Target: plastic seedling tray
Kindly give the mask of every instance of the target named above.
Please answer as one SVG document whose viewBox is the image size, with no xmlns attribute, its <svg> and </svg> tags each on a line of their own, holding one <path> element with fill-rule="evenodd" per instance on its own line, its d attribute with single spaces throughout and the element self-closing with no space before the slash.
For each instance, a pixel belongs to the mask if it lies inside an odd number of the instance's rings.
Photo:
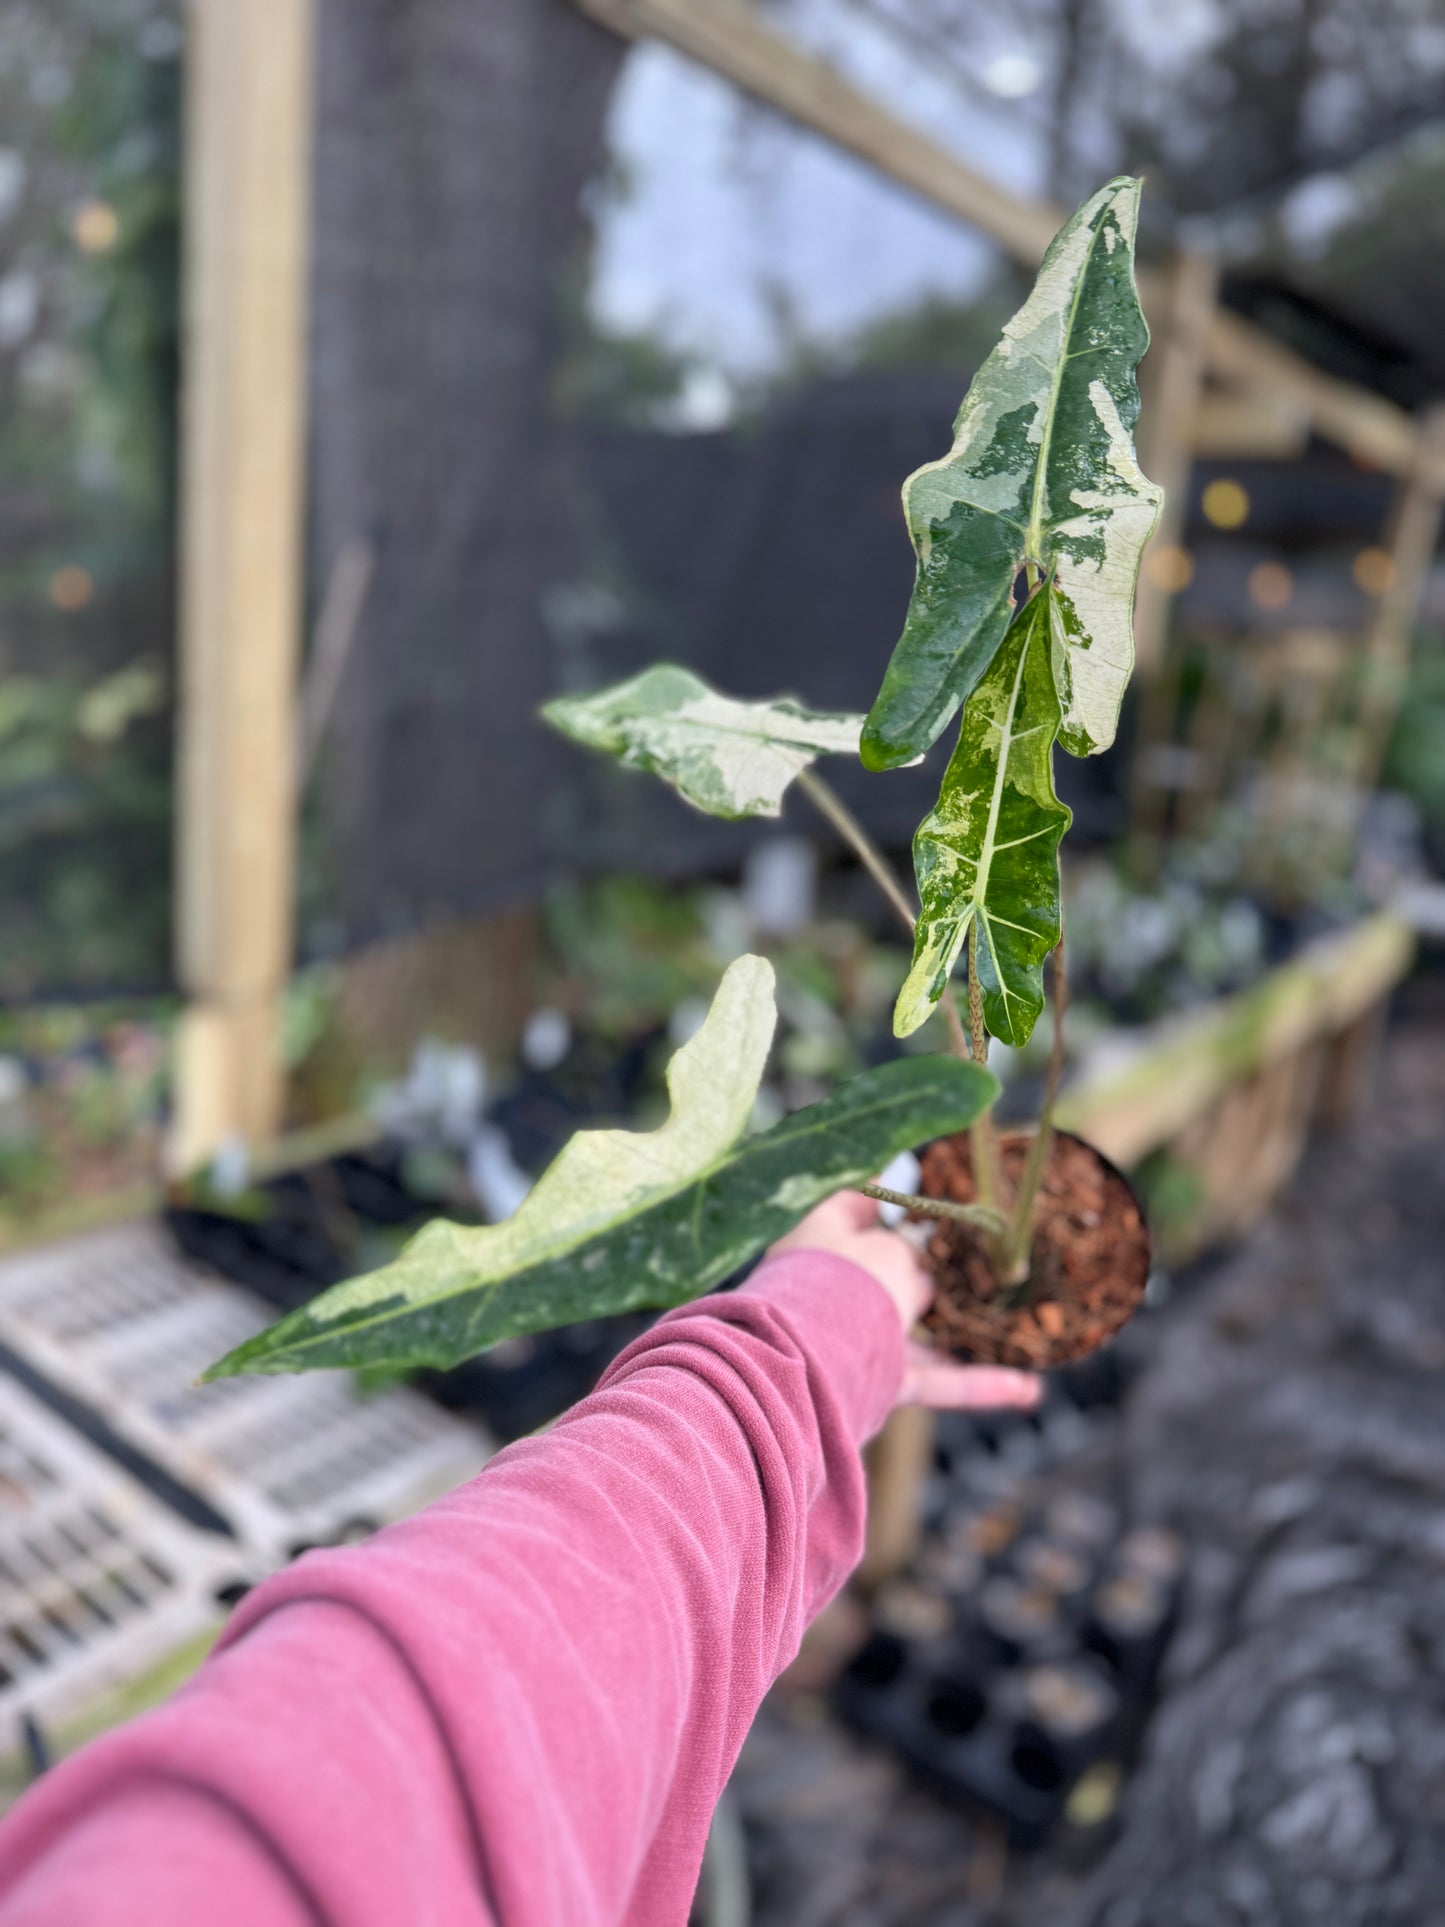
<svg viewBox="0 0 1445 1927">
<path fill-rule="evenodd" d="M 235 1543 L 188 1525 L 9 1376 L 0 1372 L 0 1755 L 21 1751 L 26 1719 L 44 1728 L 70 1717 L 100 1693 L 134 1679 L 221 1621 L 220 1594 L 244 1573 L 244 1555 Z"/>
<path fill-rule="evenodd" d="M 1065 1762 L 1024 1734 L 985 1668 L 975 1664 L 957 1643 L 911 1642 L 879 1633 L 864 1647 L 833 1689 L 837 1709 L 853 1727 L 894 1750 L 915 1774 L 945 1797 L 983 1806 L 1003 1820 L 1015 1845 L 1035 1846 L 1058 1817 L 1068 1796 L 1070 1777 Z"/>
<path fill-rule="evenodd" d="M 873 1601 L 874 1633 L 834 1687 L 836 1709 L 851 1725 L 894 1750 L 915 1773 L 943 1795 L 985 1807 L 1001 1818 L 1019 1847 L 1038 1845 L 1064 1812 L 1073 1788 L 1097 1761 L 1131 1756 L 1147 1713 L 1155 1677 L 1174 1625 L 1186 1553 L 1175 1535 L 1155 1528 L 1124 1531 L 1115 1508 L 1083 1494 L 1062 1494 L 1039 1507 L 1014 1486 L 968 1490 L 968 1481 L 949 1479 L 912 1579 L 896 1580 Z"/>
<path fill-rule="evenodd" d="M 93 1410 L 115 1434 L 213 1507 L 263 1564 L 282 1562 L 303 1546 L 354 1536 L 407 1512 L 478 1471 L 492 1444 L 483 1430 L 402 1387 L 361 1394 L 348 1374 L 233 1379 L 202 1387 L 195 1382 L 204 1367 L 270 1321 L 271 1309 L 258 1298 L 180 1258 L 159 1225 L 144 1220 L 13 1258 L 0 1266 L 0 1339 L 58 1389 Z"/>
</svg>

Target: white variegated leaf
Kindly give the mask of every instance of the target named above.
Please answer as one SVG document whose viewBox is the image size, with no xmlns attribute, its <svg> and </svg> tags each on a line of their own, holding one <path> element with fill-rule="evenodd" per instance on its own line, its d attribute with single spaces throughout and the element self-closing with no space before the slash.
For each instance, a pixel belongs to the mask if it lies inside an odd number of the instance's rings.
<svg viewBox="0 0 1445 1927">
<path fill-rule="evenodd" d="M 560 730 L 583 744 L 611 753 L 627 765 L 663 776 L 692 805 L 712 815 L 733 819 L 762 815 L 777 816 L 788 784 L 822 754 L 857 754 L 862 717 L 811 711 L 788 699 L 752 703 L 726 698 L 685 668 L 663 663 L 611 688 L 586 697 L 559 698 L 545 705 L 542 714 Z"/>
<path fill-rule="evenodd" d="M 1133 260 L 1140 182 L 1120 177 L 1099 190 L 1063 226 L 1047 254 L 1033 290 L 972 382 L 956 421 L 952 449 L 911 476 L 904 487 L 905 514 L 917 557 L 917 580 L 905 627 L 864 730 L 861 754 L 872 769 L 894 768 L 925 752 L 984 675 L 1013 618 L 1015 581 L 1028 561 L 1051 580 L 1060 610 L 1053 672 L 1064 712 L 1059 739 L 1077 755 L 1108 747 L 1132 664 L 1132 605 L 1141 553 L 1157 518 L 1162 493 L 1139 472 L 1131 441 L 1139 406 L 1135 369 L 1149 339 L 1134 285 Z"/>
</svg>

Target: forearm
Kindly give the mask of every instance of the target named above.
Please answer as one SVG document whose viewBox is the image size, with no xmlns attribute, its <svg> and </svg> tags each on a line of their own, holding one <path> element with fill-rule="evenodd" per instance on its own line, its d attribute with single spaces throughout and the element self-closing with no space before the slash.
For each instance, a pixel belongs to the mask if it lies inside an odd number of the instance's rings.
<svg viewBox="0 0 1445 1927">
<path fill-rule="evenodd" d="M 864 1519 L 859 1443 L 882 1419 L 902 1374 L 901 1325 L 879 1286 L 846 1261 L 796 1252 L 767 1266 L 748 1290 L 673 1314 L 618 1360 L 597 1392 L 546 1435 L 503 1452 L 479 1479 L 360 1549 L 314 1554 L 260 1588 L 238 1611 L 223 1652 L 186 1697 L 59 1775 L 33 1799 L 52 1836 L 131 1774 L 140 1755 L 184 1756 L 185 1771 L 213 1773 L 226 1760 L 227 1794 L 280 1843 L 327 1912 L 350 1923 L 424 1916 L 419 1903 L 453 1896 L 450 1918 L 532 1923 L 684 1919 L 712 1807 L 763 1692 L 795 1651 L 804 1627 L 858 1558 Z M 264 1680 L 271 1712 L 257 1722 L 251 1682 Z"/>
</svg>

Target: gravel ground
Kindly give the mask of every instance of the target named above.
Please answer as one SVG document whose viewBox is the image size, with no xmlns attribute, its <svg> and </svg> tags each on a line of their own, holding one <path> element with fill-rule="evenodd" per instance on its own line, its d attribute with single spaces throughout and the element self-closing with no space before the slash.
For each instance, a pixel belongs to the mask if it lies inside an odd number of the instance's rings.
<svg viewBox="0 0 1445 1927">
<path fill-rule="evenodd" d="M 746 1824 L 757 1927 L 1006 1927 L 1042 1921 L 1080 1927 L 1434 1927 L 1445 1918 L 1445 1027 L 1396 1030 L 1368 1116 L 1347 1136 L 1315 1147 L 1285 1204 L 1236 1251 L 1197 1272 L 1126 1334 L 1125 1354 L 1139 1372 L 1118 1411 L 1099 1421 L 1051 1485 L 1106 1493 L 1135 1522 L 1169 1524 L 1190 1546 L 1189 1590 L 1141 1757 L 1116 1812 L 1088 1831 L 1069 1830 L 1032 1855 L 1011 1854 L 993 1824 L 943 1805 L 912 1785 L 892 1758 L 843 1732 L 812 1694 L 775 1695 L 754 1728 L 733 1785 Z"/>
</svg>

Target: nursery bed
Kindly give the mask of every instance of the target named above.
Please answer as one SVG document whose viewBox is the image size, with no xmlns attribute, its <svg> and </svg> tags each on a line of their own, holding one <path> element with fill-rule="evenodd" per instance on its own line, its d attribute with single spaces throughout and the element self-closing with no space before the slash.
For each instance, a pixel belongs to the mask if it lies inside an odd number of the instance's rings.
<svg viewBox="0 0 1445 1927">
<path fill-rule="evenodd" d="M 1384 1003 L 1409 971 L 1416 947 L 1412 928 L 1392 912 L 1379 912 L 1313 943 L 1246 990 L 1131 1034 L 1107 1038 L 1098 1063 L 1067 1090 L 1059 1106 L 1059 1123 L 1086 1138 L 1125 1170 L 1134 1170 L 1150 1155 L 1168 1152 L 1187 1178 L 1194 1196 L 1175 1224 L 1161 1227 L 1169 1257 L 1177 1259 L 1198 1253 L 1216 1238 L 1245 1229 L 1273 1202 L 1295 1171 L 1317 1112 L 1339 1124 L 1363 1094 Z"/>
<path fill-rule="evenodd" d="M 98 1696 L 134 1679 L 215 1627 L 223 1616 L 219 1595 L 244 1573 L 245 1559 L 236 1543 L 189 1525 L 6 1373 L 0 1372 L 0 1597 L 5 1605 L 0 1631 L 0 1804 L 10 1781 L 3 1762 L 25 1751 L 27 1720 L 35 1733 L 70 1718 Z"/>
<path fill-rule="evenodd" d="M 410 1391 L 394 1388 L 363 1396 L 347 1375 L 247 1379 L 201 1387 L 196 1378 L 217 1356 L 269 1322 L 271 1308 L 254 1296 L 184 1260 L 159 1224 L 143 1220 L 35 1251 L 0 1263 L 0 1338 L 22 1361 L 221 1516 L 260 1570 L 284 1560 L 305 1545 L 357 1534 L 410 1510 L 479 1469 L 490 1449 L 484 1433 Z"/>
</svg>

